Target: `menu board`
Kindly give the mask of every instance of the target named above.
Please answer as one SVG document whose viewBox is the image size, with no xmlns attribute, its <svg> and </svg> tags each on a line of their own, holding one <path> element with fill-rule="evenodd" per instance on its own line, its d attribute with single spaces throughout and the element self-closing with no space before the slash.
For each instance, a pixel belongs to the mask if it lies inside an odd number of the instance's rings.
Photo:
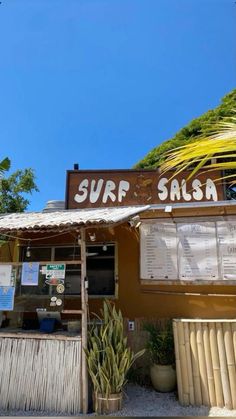
<svg viewBox="0 0 236 419">
<path fill-rule="evenodd" d="M 178 279 L 177 258 L 177 253 L 176 251 L 177 247 L 176 228 L 175 223 L 159 222 L 157 223 L 142 223 L 140 228 L 141 240 L 141 255 L 140 262 L 141 278 L 153 280 L 160 279 Z"/>
<path fill-rule="evenodd" d="M 236 220 L 228 220 L 211 222 L 197 221 L 191 222 L 183 222 L 177 223 L 162 221 L 155 221 L 143 223 L 140 228 L 141 241 L 140 242 L 141 255 L 140 259 L 141 275 L 141 279 L 158 280 L 174 280 L 178 279 L 182 281 L 187 280 L 236 280 Z"/>
<path fill-rule="evenodd" d="M 222 277 L 225 280 L 236 280 L 236 221 L 217 221 L 217 229 L 219 252 L 220 261 Z"/>
<path fill-rule="evenodd" d="M 177 223 L 177 232 L 179 241 L 178 246 L 179 276 L 179 280 L 192 280 L 196 279 L 209 280 L 218 280 L 218 268 L 217 245 L 215 222 L 195 222 L 193 223 Z"/>
</svg>

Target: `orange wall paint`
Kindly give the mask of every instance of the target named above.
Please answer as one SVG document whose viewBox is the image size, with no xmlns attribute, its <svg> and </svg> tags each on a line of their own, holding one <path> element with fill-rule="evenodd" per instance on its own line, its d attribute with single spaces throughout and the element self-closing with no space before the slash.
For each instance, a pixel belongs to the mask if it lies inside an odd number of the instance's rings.
<svg viewBox="0 0 236 419">
<path fill-rule="evenodd" d="M 227 285 L 227 283 L 222 285 L 197 285 L 177 284 L 165 285 L 156 283 L 149 285 L 145 284 L 141 284 L 139 273 L 139 233 L 133 228 L 129 227 L 128 222 L 114 228 L 101 228 L 96 230 L 97 242 L 111 241 L 117 243 L 118 249 L 118 298 L 114 300 L 117 306 L 121 309 L 124 316 L 132 319 L 142 317 L 157 317 L 222 318 L 232 318 L 236 317 L 236 297 L 215 296 L 167 295 L 161 295 L 150 292 L 157 290 L 164 292 L 195 293 L 211 293 L 236 294 L 236 285 Z M 171 216 L 180 217 L 206 216 L 206 220 L 208 215 L 235 214 L 235 208 L 220 208 L 200 209 L 196 211 L 184 210 L 175 211 Z M 41 241 L 42 244 L 73 244 L 74 240 L 73 235 L 64 235 L 50 241 Z M 93 298 L 89 298 L 89 304 L 90 312 L 98 312 L 103 299 Z M 65 308 L 70 309 L 80 308 L 80 298 L 66 299 L 66 304 Z M 170 217 L 170 215 L 163 213 L 157 212 L 148 212 L 144 214 L 145 218 L 164 217 Z M 40 237 L 37 243 L 40 244 Z M 94 227 L 91 231 L 95 231 Z"/>
<path fill-rule="evenodd" d="M 116 237 L 118 245 L 118 263 L 119 285 L 118 298 L 115 303 L 122 311 L 123 315 L 131 319 L 141 317 L 187 317 L 192 318 L 196 317 L 203 318 L 232 318 L 236 316 L 236 297 L 189 296 L 183 295 L 161 295 L 150 293 L 143 293 L 142 290 L 158 290 L 168 292 L 220 293 L 225 294 L 236 293 L 236 286 L 228 285 L 141 285 L 139 274 L 139 240 L 137 232 L 127 226 L 121 226 L 116 228 Z M 97 311 L 100 306 L 100 300 L 89 299 L 90 311 Z"/>
</svg>

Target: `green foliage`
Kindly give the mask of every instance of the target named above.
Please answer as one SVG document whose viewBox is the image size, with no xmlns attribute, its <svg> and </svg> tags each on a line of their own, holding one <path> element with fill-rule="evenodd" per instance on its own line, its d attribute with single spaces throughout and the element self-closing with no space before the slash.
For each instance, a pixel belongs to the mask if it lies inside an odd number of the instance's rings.
<svg viewBox="0 0 236 419">
<path fill-rule="evenodd" d="M 127 380 L 127 373 L 137 358 L 144 354 L 145 349 L 135 354 L 132 351 L 127 345 L 127 338 L 124 336 L 123 321 L 122 315 L 120 309 L 117 313 L 115 306 L 110 303 L 109 301 L 105 300 L 101 312 L 101 317 L 99 317 L 102 325 L 94 325 L 89 332 L 88 337 L 88 347 L 85 351 L 87 360 L 88 369 L 94 388 L 95 393 L 101 393 L 103 397 L 108 398 L 110 394 L 116 393 L 120 393 Z"/>
<path fill-rule="evenodd" d="M 10 166 L 10 162 L 9 157 L 8 159 L 7 157 L 3 159 L 0 163 L 0 173 L 1 177 L 2 175 L 5 171 L 9 170 Z"/>
<path fill-rule="evenodd" d="M 164 142 L 159 146 L 156 147 L 152 150 L 139 162 L 133 167 L 138 168 L 155 168 L 159 166 L 163 162 L 164 158 L 164 154 L 168 151 L 178 147 L 182 146 L 191 142 L 197 139 L 201 135 L 206 136 L 210 134 L 214 125 L 224 119 L 235 115 L 233 109 L 236 109 L 236 88 L 228 94 L 223 98 L 220 105 L 214 109 L 208 111 L 201 116 L 193 120 L 187 125 L 183 128 L 172 138 Z"/>
<path fill-rule="evenodd" d="M 148 324 L 144 325 L 144 330 L 149 331 L 149 338 L 147 344 L 147 348 L 149 352 L 152 362 L 156 364 L 166 365 L 173 364 L 175 361 L 174 344 L 174 340 L 173 336 L 172 325 L 170 321 L 164 330 L 159 330 L 156 326 L 152 324 Z"/>
<path fill-rule="evenodd" d="M 30 168 L 22 170 L 18 170 L 9 176 L 7 177 L 3 174 L 1 181 L 0 194 L 0 212 L 2 213 L 21 212 L 25 211 L 28 205 L 29 205 L 29 201 L 25 195 L 30 194 L 34 191 L 38 191 L 37 184 L 36 186 L 34 171 Z"/>
</svg>

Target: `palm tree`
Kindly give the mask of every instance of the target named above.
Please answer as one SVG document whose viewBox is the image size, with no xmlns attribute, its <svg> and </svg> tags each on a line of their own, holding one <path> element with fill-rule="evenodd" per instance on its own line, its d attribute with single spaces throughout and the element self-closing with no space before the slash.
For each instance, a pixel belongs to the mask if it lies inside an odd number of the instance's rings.
<svg viewBox="0 0 236 419">
<path fill-rule="evenodd" d="M 219 123 L 213 125 L 210 134 L 206 136 L 201 136 L 189 143 L 180 147 L 173 149 L 166 154 L 164 163 L 161 166 L 161 170 L 165 172 L 171 169 L 175 169 L 175 176 L 183 171 L 187 169 L 192 169 L 188 177 L 188 179 L 194 176 L 196 172 L 203 168 L 206 172 L 218 169 L 222 171 L 229 172 L 214 181 L 219 181 L 223 179 L 230 178 L 232 179 L 232 183 L 236 182 L 236 174 L 231 172 L 236 170 L 236 117 L 234 116 L 222 119 Z"/>
<path fill-rule="evenodd" d="M 10 161 L 8 157 L 4 158 L 0 163 L 0 178 L 4 173 L 5 171 L 9 170 L 10 166 Z"/>
</svg>

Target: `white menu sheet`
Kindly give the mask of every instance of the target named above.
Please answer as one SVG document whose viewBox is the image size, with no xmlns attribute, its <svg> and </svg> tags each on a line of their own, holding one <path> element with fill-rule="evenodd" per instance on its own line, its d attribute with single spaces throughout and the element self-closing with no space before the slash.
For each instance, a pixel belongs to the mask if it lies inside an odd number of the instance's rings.
<svg viewBox="0 0 236 419">
<path fill-rule="evenodd" d="M 227 280 L 236 280 L 236 221 L 219 221 L 215 224 L 217 224 L 217 231 L 219 251 L 220 263 L 221 267 L 222 279 Z"/>
<path fill-rule="evenodd" d="M 12 284 L 12 265 L 8 265 L 5 264 L 1 265 L 0 266 L 0 286 L 2 287 L 11 286 Z"/>
<path fill-rule="evenodd" d="M 179 280 L 193 280 L 197 279 L 208 280 L 217 280 L 219 276 L 218 267 L 217 246 L 215 222 L 196 222 L 192 223 L 177 223 L 178 245 Z"/>
<path fill-rule="evenodd" d="M 177 248 L 176 225 L 170 222 L 155 222 L 153 223 L 142 223 L 140 227 L 140 264 L 141 278 L 144 279 L 154 280 L 169 279 L 178 279 L 177 256 Z"/>
</svg>

